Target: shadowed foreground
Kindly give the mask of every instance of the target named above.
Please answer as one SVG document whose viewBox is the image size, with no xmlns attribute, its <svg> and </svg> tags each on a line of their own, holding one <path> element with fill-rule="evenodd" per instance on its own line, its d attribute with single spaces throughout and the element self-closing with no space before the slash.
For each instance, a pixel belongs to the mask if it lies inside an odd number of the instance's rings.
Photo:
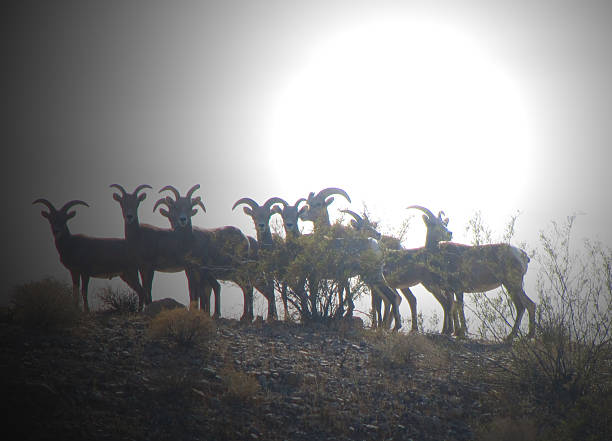
<svg viewBox="0 0 612 441">
<path fill-rule="evenodd" d="M 19 439 L 127 439 L 132 440 L 197 439 L 327 440 L 369 439 L 472 440 L 481 425 L 495 418 L 496 411 L 490 394 L 493 386 L 482 373 L 499 371 L 507 350 L 499 345 L 455 341 L 443 336 L 402 335 L 368 331 L 343 324 L 306 326 L 281 323 L 243 325 L 233 320 L 217 320 L 212 343 L 181 347 L 163 338 L 153 339 L 147 331 L 152 319 L 144 315 L 132 316 L 96 312 L 67 331 L 31 332 L 7 319 L 0 323 L 2 402 L 6 430 L 12 429 Z"/>
</svg>

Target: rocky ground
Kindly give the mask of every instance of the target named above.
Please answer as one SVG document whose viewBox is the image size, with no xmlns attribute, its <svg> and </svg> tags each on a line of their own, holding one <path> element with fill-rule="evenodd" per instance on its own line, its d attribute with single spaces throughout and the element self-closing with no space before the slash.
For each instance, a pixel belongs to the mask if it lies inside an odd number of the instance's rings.
<svg viewBox="0 0 612 441">
<path fill-rule="evenodd" d="M 397 335 L 360 329 L 345 323 L 338 326 L 306 326 L 290 323 L 256 323 L 245 325 L 233 320 L 218 320 L 213 341 L 185 348 L 147 334 L 151 318 L 144 315 L 122 315 L 97 312 L 69 330 L 48 332 L 29 331 L 9 320 L 0 323 L 2 401 L 3 428 L 16 434 L 12 439 L 147 440 L 221 440 L 226 439 L 267 440 L 472 440 L 479 424 L 491 416 L 491 384 L 480 374 L 503 365 L 504 347 L 468 341 L 462 342 L 441 336 Z"/>
</svg>

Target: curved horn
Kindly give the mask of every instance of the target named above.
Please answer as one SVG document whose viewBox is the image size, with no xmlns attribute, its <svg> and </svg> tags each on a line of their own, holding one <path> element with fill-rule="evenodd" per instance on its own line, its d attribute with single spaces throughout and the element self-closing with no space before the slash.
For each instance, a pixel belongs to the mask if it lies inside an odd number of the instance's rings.
<svg viewBox="0 0 612 441">
<path fill-rule="evenodd" d="M 205 213 L 206 211 L 206 209 L 200 197 L 199 196 L 197 197 L 192 199 L 191 201 L 192 207 L 196 205 L 200 206 L 203 210 Z"/>
<path fill-rule="evenodd" d="M 333 187 L 329 187 L 322 190 L 318 193 L 316 197 L 319 197 L 323 199 L 323 200 L 330 196 L 334 194 L 338 194 L 343 196 L 350 202 L 352 201 L 351 200 L 348 194 L 342 189 Z"/>
<path fill-rule="evenodd" d="M 238 205 L 242 204 L 246 204 L 250 206 L 251 208 L 255 209 L 259 208 L 259 205 L 253 199 L 244 197 L 240 199 L 233 205 L 232 210 L 234 210 Z"/>
<path fill-rule="evenodd" d="M 194 192 L 200 188 L 200 185 L 198 184 L 196 184 L 190 188 L 186 194 L 186 196 L 184 196 L 188 199 L 192 199 L 191 198 Z"/>
<path fill-rule="evenodd" d="M 436 217 L 430 210 L 422 206 L 418 205 L 413 205 L 406 207 L 407 209 L 414 208 L 422 211 L 429 216 L 430 219 L 435 219 Z"/>
<path fill-rule="evenodd" d="M 37 203 L 41 203 L 45 205 L 49 210 L 50 212 L 54 212 L 58 211 L 56 209 L 51 202 L 46 199 L 42 198 L 39 198 L 32 202 L 33 205 Z"/>
<path fill-rule="evenodd" d="M 125 189 L 121 185 L 117 184 L 112 184 L 108 187 L 113 188 L 113 187 L 116 188 L 119 190 L 120 190 L 122 198 L 123 197 L 125 197 L 127 193 Z"/>
<path fill-rule="evenodd" d="M 160 193 L 164 191 L 171 191 L 174 195 L 175 196 L 175 200 L 178 200 L 180 197 L 180 192 L 174 187 L 170 185 L 166 185 L 166 186 L 159 190 L 159 194 Z"/>
<path fill-rule="evenodd" d="M 294 203 L 294 207 L 298 207 L 301 202 L 307 202 L 307 199 L 305 198 L 300 198 Z"/>
<path fill-rule="evenodd" d="M 162 198 L 158 200 L 157 200 L 153 208 L 153 212 L 155 212 L 157 209 L 159 205 L 164 204 L 166 205 L 166 207 L 170 208 L 170 206 L 166 198 Z"/>
<path fill-rule="evenodd" d="M 353 211 L 348 209 L 343 209 L 345 210 L 340 210 L 341 212 L 346 213 L 354 217 L 357 222 L 362 225 L 363 225 L 364 221 L 362 217 Z"/>
<path fill-rule="evenodd" d="M 76 205 L 83 205 L 87 207 L 89 207 L 89 205 L 85 202 L 81 200 L 72 200 L 63 205 L 65 206 L 63 206 L 60 210 L 60 211 L 66 212 L 72 207 Z"/>
<path fill-rule="evenodd" d="M 263 206 L 269 209 L 273 204 L 278 203 L 285 205 L 283 206 L 288 206 L 288 203 L 283 199 L 279 197 L 270 197 L 263 205 Z"/>
<path fill-rule="evenodd" d="M 440 210 L 438 214 L 438 218 L 441 219 L 444 217 L 442 216 L 446 216 L 444 212 L 445 211 Z"/>
<path fill-rule="evenodd" d="M 145 188 L 151 189 L 153 188 L 149 185 L 145 184 L 142 184 L 135 188 L 133 195 L 134 194 L 139 194 L 137 193 Z"/>
</svg>

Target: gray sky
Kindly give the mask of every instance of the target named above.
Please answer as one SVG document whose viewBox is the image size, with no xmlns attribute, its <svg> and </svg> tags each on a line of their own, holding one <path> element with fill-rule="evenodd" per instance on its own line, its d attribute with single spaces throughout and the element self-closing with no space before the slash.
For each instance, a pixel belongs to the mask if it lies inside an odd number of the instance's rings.
<svg viewBox="0 0 612 441">
<path fill-rule="evenodd" d="M 409 215 L 403 207 L 418 203 L 449 214 L 456 240 L 461 241 L 466 221 L 478 209 L 498 232 L 509 215 L 520 209 L 517 239 L 536 247 L 538 232 L 550 222 L 579 211 L 578 234 L 612 244 L 610 191 L 612 180 L 609 173 L 612 105 L 612 9 L 609 2 L 456 1 L 440 2 L 342 1 L 99 2 L 59 2 L 20 3 L 4 16 L 9 65 L 5 151 L 0 177 L 6 194 L 3 227 L 9 236 L 2 250 L 2 278 L 7 286 L 48 275 L 69 278 L 58 258 L 47 222 L 30 202 L 44 196 L 59 205 L 75 197 L 89 202 L 69 224 L 72 232 L 111 237 L 123 235 L 121 212 L 107 185 L 118 182 L 130 190 L 143 182 L 155 187 L 141 208 L 141 220 L 165 227 L 166 219 L 150 212 L 159 188 L 170 183 L 183 191 L 199 182 L 208 213 L 193 219 L 200 226 L 237 225 L 249 234 L 255 234 L 249 219 L 239 210 L 230 211 L 235 200 L 246 195 L 260 201 L 275 195 L 292 201 L 327 186 L 341 186 L 353 197 L 353 210 L 365 203 L 390 231 Z M 494 70 L 478 70 L 478 82 L 496 75 L 513 86 L 512 93 L 520 98 L 523 136 L 513 148 L 514 126 L 494 117 L 504 111 L 497 98 L 476 97 L 477 83 L 433 111 L 433 123 L 418 113 L 419 121 L 432 125 L 431 137 L 455 145 L 436 152 L 425 131 L 417 139 L 410 136 L 410 118 L 391 124 L 385 109 L 392 99 L 376 100 L 386 81 L 386 65 L 392 72 L 395 63 L 380 56 L 390 47 L 404 63 L 398 69 L 419 70 L 408 64 L 420 40 L 403 41 L 404 33 L 385 43 L 385 27 L 408 27 L 433 22 L 433 29 L 453 31 L 432 47 L 423 36 L 423 52 L 431 49 L 442 68 L 456 66 L 458 74 L 443 72 L 451 87 L 463 84 L 457 79 L 472 59 Z M 483 150 L 469 150 L 470 134 L 461 142 L 461 127 L 453 127 L 453 112 L 459 118 L 470 97 L 492 117 L 494 135 L 489 134 Z M 155 277 L 154 299 L 172 295 L 184 302 L 188 299 L 183 275 Z M 342 87 L 345 75 L 348 95 L 363 112 L 348 115 L 335 91 Z M 457 120 L 476 128 L 480 122 L 474 106 Z M 425 233 L 416 217 L 410 246 L 421 245 Z M 241 311 L 233 291 L 228 288 L 226 311 Z M 464 36 L 471 46 L 465 53 L 451 35 Z M 321 132 L 327 119 L 345 132 Z M 363 67 L 383 66 L 370 72 L 372 82 L 363 79 Z M 401 89 L 397 96 L 410 102 L 410 89 Z M 385 121 L 363 128 L 380 113 Z M 341 64 L 344 52 L 353 51 L 346 66 Z M 445 62 L 454 53 L 466 61 Z M 319 103 L 304 110 L 304 101 Z M 373 102 L 382 106 L 373 114 Z M 339 201 L 334 209 L 349 206 Z M 490 83 L 493 93 L 500 82 Z M 95 282 L 92 291 L 106 282 Z"/>
</svg>

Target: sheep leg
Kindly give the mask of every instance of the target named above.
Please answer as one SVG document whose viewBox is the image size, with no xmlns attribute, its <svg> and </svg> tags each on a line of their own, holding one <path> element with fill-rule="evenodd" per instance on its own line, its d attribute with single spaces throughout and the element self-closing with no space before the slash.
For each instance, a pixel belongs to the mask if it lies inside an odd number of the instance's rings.
<svg viewBox="0 0 612 441">
<path fill-rule="evenodd" d="M 522 303 L 515 301 L 513 296 L 513 302 L 515 306 L 517 313 L 515 322 L 512 329 L 510 333 L 505 340 L 510 341 L 518 334 L 518 332 L 525 310 L 525 308 Z"/>
<path fill-rule="evenodd" d="M 410 307 L 411 313 L 411 330 L 417 333 L 418 329 L 417 303 L 416 298 L 409 288 L 401 288 L 400 291 L 408 302 Z"/>
<path fill-rule="evenodd" d="M 282 282 L 281 289 L 281 298 L 283 303 L 284 315 L 284 320 L 287 321 L 289 320 L 288 305 L 287 289 L 288 290 L 287 282 Z"/>
<path fill-rule="evenodd" d="M 75 306 L 78 306 L 79 302 L 80 280 L 80 275 L 78 272 L 74 271 L 70 271 L 72 280 L 72 289 L 73 299 Z"/>
<path fill-rule="evenodd" d="M 130 271 L 120 275 L 120 278 L 134 291 L 135 291 L 138 297 L 138 311 L 142 310 L 145 300 L 145 294 L 141 284 L 140 284 L 137 271 Z"/>
<path fill-rule="evenodd" d="M 152 286 L 154 274 L 153 270 L 149 268 L 144 269 L 140 269 L 140 273 L 142 284 L 146 298 L 145 303 L 148 304 L 152 303 Z"/>
<path fill-rule="evenodd" d="M 452 320 L 454 331 L 454 335 L 460 337 L 465 337 L 467 329 L 466 328 L 463 300 L 463 293 L 455 293 L 457 301 L 452 301 L 451 312 L 452 316 Z"/>
<path fill-rule="evenodd" d="M 88 286 L 90 278 L 88 275 L 82 274 L 81 277 L 82 284 L 81 287 L 81 294 L 83 301 L 84 309 L 85 313 L 89 313 L 88 298 Z"/>
<path fill-rule="evenodd" d="M 276 301 L 275 296 L 274 287 L 273 283 L 266 283 L 264 295 L 268 302 L 268 308 L 267 321 L 273 321 L 278 319 L 278 316 L 276 308 Z"/>
<path fill-rule="evenodd" d="M 376 329 L 379 325 L 379 323 L 382 324 L 381 310 L 382 306 L 382 296 L 378 295 L 374 288 L 370 288 L 371 293 L 372 313 L 372 327 Z"/>
<path fill-rule="evenodd" d="M 195 307 L 197 310 L 200 306 L 199 303 L 200 295 L 200 291 L 199 293 L 201 283 L 200 278 L 196 270 L 191 268 L 189 269 L 185 269 L 185 273 L 187 278 L 188 283 L 189 299 L 189 308 Z M 209 308 L 204 304 L 204 310 L 209 312 Z"/>
<path fill-rule="evenodd" d="M 345 286 L 346 297 L 345 297 L 348 303 L 347 316 L 349 318 L 353 317 L 354 307 L 354 305 L 352 293 L 350 287 L 350 281 L 347 280 Z"/>
<path fill-rule="evenodd" d="M 213 317 L 216 318 L 221 318 L 221 286 L 217 280 L 213 277 L 209 276 L 209 280 L 208 281 L 212 288 L 214 294 L 215 302 L 215 309 Z"/>
<path fill-rule="evenodd" d="M 242 321 L 250 322 L 254 319 L 253 304 L 253 287 L 249 284 L 241 284 L 240 286 L 243 293 L 243 314 L 239 320 Z"/>
</svg>

